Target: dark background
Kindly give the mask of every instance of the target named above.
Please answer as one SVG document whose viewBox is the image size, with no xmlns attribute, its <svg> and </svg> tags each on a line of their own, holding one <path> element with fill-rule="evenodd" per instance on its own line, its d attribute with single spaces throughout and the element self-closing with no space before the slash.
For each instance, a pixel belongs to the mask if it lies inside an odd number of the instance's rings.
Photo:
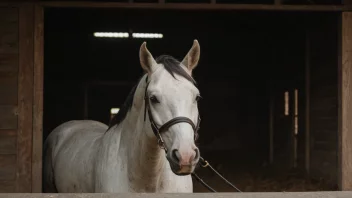
<svg viewBox="0 0 352 198">
<path fill-rule="evenodd" d="M 220 156 L 226 152 L 218 152 L 216 146 L 220 147 L 226 145 L 232 148 L 221 163 L 236 162 L 246 168 L 267 163 L 269 147 L 269 96 L 275 97 L 275 160 L 285 163 L 284 168 L 289 162 L 291 153 L 290 149 L 291 117 L 284 117 L 284 92 L 295 88 L 300 90 L 299 100 L 304 101 L 305 42 L 307 30 L 320 31 L 316 24 L 336 24 L 336 15 L 324 13 L 285 12 L 205 11 L 194 11 L 119 9 L 57 9 L 51 8 L 45 10 L 45 63 L 44 96 L 44 139 L 57 126 L 66 121 L 76 119 L 84 119 L 84 88 L 87 83 L 98 82 L 112 82 L 116 84 L 91 86 L 88 92 L 88 119 L 94 119 L 108 124 L 110 116 L 110 108 L 121 106 L 131 89 L 143 73 L 139 61 L 139 48 L 143 41 L 147 41 L 148 48 L 155 57 L 168 53 L 181 61 L 192 45 L 193 39 L 198 39 L 201 47 L 201 56 L 199 64 L 194 73 L 194 77 L 199 84 L 199 88 L 203 98 L 198 106 L 202 117 L 199 144 L 209 150 L 203 149 L 204 154 L 213 150 Z M 164 33 L 164 39 L 98 38 L 93 37 L 93 32 L 129 32 Z M 304 129 L 304 116 L 300 116 L 300 129 Z M 220 140 L 218 146 L 210 144 L 216 139 Z M 325 39 L 336 40 L 333 33 Z M 304 149 L 302 135 L 299 150 Z M 304 112 L 304 102 L 301 102 L 300 111 Z M 319 46 L 314 50 L 318 51 L 324 47 Z M 300 161 L 302 168 L 304 161 Z"/>
</svg>

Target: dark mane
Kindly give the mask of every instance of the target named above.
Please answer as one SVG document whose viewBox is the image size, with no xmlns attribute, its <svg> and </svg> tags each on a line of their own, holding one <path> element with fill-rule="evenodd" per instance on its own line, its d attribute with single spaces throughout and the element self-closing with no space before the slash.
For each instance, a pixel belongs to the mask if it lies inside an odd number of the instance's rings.
<svg viewBox="0 0 352 198">
<path fill-rule="evenodd" d="M 163 64 L 166 70 L 176 79 L 175 74 L 179 75 L 183 77 L 189 81 L 196 85 L 196 81 L 180 66 L 180 61 L 179 61 L 173 57 L 168 55 L 162 55 L 158 57 L 157 56 L 156 62 L 159 64 Z"/>
<path fill-rule="evenodd" d="M 180 61 L 179 61 L 171 56 L 167 55 L 162 55 L 156 58 L 156 62 L 159 64 L 163 64 L 166 70 L 176 79 L 175 75 L 173 74 L 176 74 L 183 77 L 191 82 L 196 85 L 196 81 L 180 66 Z M 133 102 L 134 95 L 136 91 L 138 84 L 141 79 L 139 79 L 137 84 L 133 87 L 126 99 L 119 112 L 114 116 L 109 125 L 108 131 L 112 126 L 119 125 L 125 118 L 130 109 L 131 109 Z"/>
</svg>

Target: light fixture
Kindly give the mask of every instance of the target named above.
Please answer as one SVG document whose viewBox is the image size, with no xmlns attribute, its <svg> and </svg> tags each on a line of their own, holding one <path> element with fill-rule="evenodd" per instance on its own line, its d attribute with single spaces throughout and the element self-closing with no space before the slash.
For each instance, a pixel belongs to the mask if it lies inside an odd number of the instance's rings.
<svg viewBox="0 0 352 198">
<path fill-rule="evenodd" d="M 94 36 L 97 37 L 114 38 L 128 38 L 130 37 L 130 33 L 126 32 L 94 32 Z M 132 37 L 135 38 L 146 38 L 155 39 L 159 39 L 163 38 L 163 34 L 159 33 L 132 33 Z"/>
<path fill-rule="evenodd" d="M 95 32 L 94 35 L 96 37 L 101 37 L 116 38 L 129 38 L 129 33 L 127 32 Z"/>
<path fill-rule="evenodd" d="M 163 34 L 157 33 L 132 33 L 132 37 L 135 38 L 163 38 Z"/>
<path fill-rule="evenodd" d="M 121 108 L 111 108 L 110 113 L 113 115 L 118 113 L 120 109 Z"/>
</svg>

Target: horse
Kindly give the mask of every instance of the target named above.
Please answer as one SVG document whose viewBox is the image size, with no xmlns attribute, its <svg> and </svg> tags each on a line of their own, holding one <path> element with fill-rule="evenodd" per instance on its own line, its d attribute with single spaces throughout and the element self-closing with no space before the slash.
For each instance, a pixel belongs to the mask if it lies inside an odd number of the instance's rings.
<svg viewBox="0 0 352 198">
<path fill-rule="evenodd" d="M 199 161 L 201 153 L 195 143 L 197 138 L 200 120 L 198 109 L 198 101 L 201 97 L 192 73 L 198 64 L 200 56 L 200 47 L 198 41 L 194 40 L 191 48 L 181 62 L 169 55 L 162 55 L 155 59 L 147 48 L 146 41 L 141 44 L 139 51 L 139 60 L 144 73 L 130 93 L 118 113 L 108 125 L 92 120 L 73 120 L 62 123 L 53 130 L 45 141 L 44 146 L 43 191 L 51 193 L 193 193 L 192 175 Z"/>
</svg>

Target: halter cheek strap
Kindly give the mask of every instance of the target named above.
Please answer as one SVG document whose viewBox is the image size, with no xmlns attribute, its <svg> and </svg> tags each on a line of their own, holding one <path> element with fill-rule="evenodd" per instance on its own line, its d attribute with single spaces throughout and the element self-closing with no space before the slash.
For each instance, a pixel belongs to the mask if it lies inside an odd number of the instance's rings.
<svg viewBox="0 0 352 198">
<path fill-rule="evenodd" d="M 172 126 L 178 123 L 187 123 L 191 125 L 194 132 L 194 139 L 196 140 L 198 137 L 198 133 L 200 122 L 201 120 L 199 114 L 198 116 L 197 125 L 194 124 L 192 120 L 186 117 L 181 117 L 183 116 L 173 118 L 164 124 L 159 128 L 157 126 L 153 119 L 150 107 L 149 99 L 147 91 L 149 85 L 148 80 L 148 76 L 146 79 L 147 85 L 145 89 L 145 94 L 144 101 L 145 99 L 145 103 L 144 122 L 146 118 L 146 114 L 148 111 L 149 122 L 150 120 L 151 126 L 151 127 L 155 136 L 157 137 L 158 141 L 158 145 L 162 148 L 167 152 L 167 148 L 165 147 L 164 142 L 162 138 L 161 133 L 166 131 Z"/>
</svg>

